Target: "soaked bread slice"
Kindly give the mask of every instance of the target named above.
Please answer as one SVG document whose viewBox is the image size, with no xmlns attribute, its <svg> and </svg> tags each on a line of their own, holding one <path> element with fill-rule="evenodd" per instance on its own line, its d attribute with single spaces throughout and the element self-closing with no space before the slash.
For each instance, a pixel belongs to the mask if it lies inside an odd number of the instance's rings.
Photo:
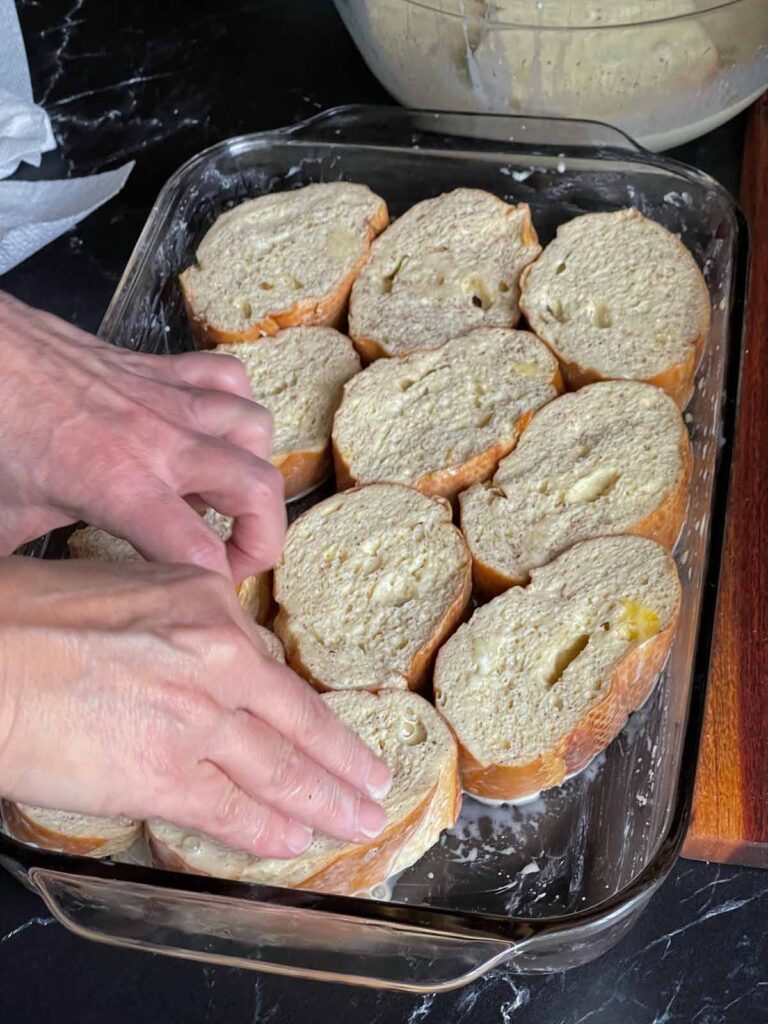
<svg viewBox="0 0 768 1024">
<path fill-rule="evenodd" d="M 673 400 L 658 388 L 636 382 L 618 381 L 593 384 L 557 399 L 535 414 L 515 450 L 501 461 L 492 482 L 471 488 L 460 495 L 461 527 L 472 554 L 475 585 L 481 597 L 490 598 L 511 586 L 527 583 L 531 570 L 547 563 L 574 543 L 593 537 L 627 533 L 649 537 L 672 549 L 685 520 L 691 471 L 691 448 L 683 417 Z"/>
<path fill-rule="evenodd" d="M 296 190 L 265 195 L 246 201 L 221 215 L 203 238 L 196 252 L 196 262 L 182 273 L 179 278 L 189 318 L 198 336 L 207 344 L 252 340 L 275 333 L 281 328 L 303 324 L 336 325 L 343 315 L 352 283 L 368 259 L 371 242 L 388 224 L 387 204 L 364 185 L 342 182 L 307 185 Z"/>
<path fill-rule="evenodd" d="M 482 190 L 461 188 L 415 205 L 389 227 L 372 247 L 371 259 L 356 280 L 350 298 L 349 333 L 362 356 L 369 361 L 384 356 L 400 355 L 418 349 L 436 347 L 477 327 L 513 327 L 519 320 L 520 273 L 541 251 L 527 204 L 513 206 Z"/>
<path fill-rule="evenodd" d="M 561 226 L 536 263 L 522 272 L 520 305 L 535 333 L 549 344 L 561 362 L 567 383 L 574 389 L 601 379 L 632 379 L 657 385 L 667 391 L 682 408 L 690 397 L 696 367 L 710 328 L 710 296 L 702 274 L 690 251 L 667 229 L 631 208 L 615 212 L 583 215 Z"/>
<path fill-rule="evenodd" d="M 471 588 L 471 560 L 463 538 L 452 522 L 450 505 L 442 499 L 429 498 L 412 488 L 393 484 L 373 484 L 337 494 L 317 504 L 289 526 L 282 558 L 275 569 L 275 597 L 279 608 L 274 629 L 284 644 L 288 664 L 320 690 L 345 689 L 417 688 L 424 682 L 434 652 L 460 621 L 468 605 Z"/>
<path fill-rule="evenodd" d="M 376 694 L 358 690 L 324 695 L 336 714 L 365 741 L 372 750 L 386 761 L 393 773 L 392 789 L 382 802 L 389 819 L 382 834 L 368 843 L 359 844 L 335 840 L 317 833 L 307 852 L 291 860 L 264 859 L 226 848 L 210 838 L 156 819 L 147 822 L 147 834 L 155 863 L 172 869 L 259 883 L 351 895 L 363 893 L 414 863 L 436 842 L 441 831 L 455 824 L 461 806 L 456 744 L 452 734 L 433 707 L 415 693 L 383 690 Z"/>
<path fill-rule="evenodd" d="M 254 399 L 269 410 L 273 418 L 272 463 L 280 469 L 284 479 L 286 501 L 297 497 L 319 485 L 331 472 L 330 439 L 333 416 L 341 400 L 343 385 L 360 370 L 360 361 L 349 339 L 331 327 L 295 327 L 281 331 L 276 335 L 257 344 L 249 342 L 217 346 L 214 351 L 236 357 L 246 366 Z"/>
<path fill-rule="evenodd" d="M 101 858 L 110 856 L 127 849 L 141 835 L 142 823 L 122 816 L 103 817 L 48 809 L 9 801 L 2 801 L 2 813 L 5 827 L 9 835 L 25 843 L 31 843 L 46 849 L 77 855 Z"/>
<path fill-rule="evenodd" d="M 344 397 L 333 421 L 333 447 L 337 482 L 340 489 L 354 484 L 382 481 L 410 484 L 424 493 L 452 498 L 469 485 L 492 475 L 500 459 L 511 450 L 534 411 L 558 395 L 562 384 L 557 361 L 545 344 L 530 333 L 504 328 L 480 328 L 433 350 L 422 350 L 403 357 L 377 361 L 344 386 Z"/>
<path fill-rule="evenodd" d="M 621 536 L 582 541 L 547 565 L 532 572 L 528 587 L 514 587 L 478 610 L 440 650 L 435 667 L 434 682 L 436 705 L 458 738 L 463 788 L 476 796 L 512 801 L 564 782 L 565 777 L 582 769 L 620 732 L 630 712 L 640 707 L 649 695 L 670 649 L 679 613 L 681 591 L 675 564 L 667 551 L 651 539 Z"/>
</svg>

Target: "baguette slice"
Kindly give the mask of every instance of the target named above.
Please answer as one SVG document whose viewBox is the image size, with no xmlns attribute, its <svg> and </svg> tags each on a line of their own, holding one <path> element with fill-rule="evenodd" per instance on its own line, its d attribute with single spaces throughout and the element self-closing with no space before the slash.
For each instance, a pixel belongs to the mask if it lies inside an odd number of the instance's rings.
<svg viewBox="0 0 768 1024">
<path fill-rule="evenodd" d="M 130 543 L 93 526 L 87 526 L 73 532 L 68 539 L 68 546 L 70 557 L 106 561 L 139 561 L 143 558 Z M 263 624 L 268 618 L 271 607 L 271 581 L 269 572 L 262 572 L 243 580 L 237 588 L 240 602 L 245 611 L 259 624 Z M 209 508 L 205 515 L 205 519 L 216 533 L 226 540 L 231 531 L 233 521 Z"/>
<path fill-rule="evenodd" d="M 574 543 L 594 537 L 626 533 L 653 538 L 671 550 L 685 520 L 691 471 L 691 448 L 683 417 L 673 400 L 657 387 L 630 381 L 591 384 L 578 392 L 564 395 L 535 414 L 515 450 L 501 462 L 491 483 L 470 488 L 460 496 L 461 527 L 472 554 L 475 585 L 480 597 L 491 598 L 509 587 L 527 583 L 531 570 L 548 562 Z"/>
<path fill-rule="evenodd" d="M 265 627 L 258 624 L 256 626 L 257 634 L 264 645 L 267 655 L 271 658 L 281 663 L 285 664 L 285 655 L 283 646 L 280 640 L 275 634 Z"/>
<path fill-rule="evenodd" d="M 350 299 L 349 332 L 360 354 L 369 362 L 382 356 L 400 355 L 421 348 L 434 348 L 477 327 L 513 327 L 519 319 L 520 274 L 542 251 L 526 204 L 513 206 L 482 190 L 461 188 L 414 205 L 374 243 L 370 260 L 355 282 Z"/>
<path fill-rule="evenodd" d="M 282 558 L 275 569 L 275 597 L 279 607 L 274 629 L 284 644 L 288 664 L 319 690 L 345 689 L 416 688 L 423 683 L 435 651 L 464 615 L 471 593 L 471 561 L 463 537 L 452 523 L 450 505 L 442 499 L 432 499 L 411 488 L 393 484 L 374 484 L 337 494 L 317 504 L 289 526 Z"/>
<path fill-rule="evenodd" d="M 557 396 L 562 387 L 558 363 L 546 345 L 530 333 L 504 328 L 479 328 L 440 347 L 374 363 L 344 386 L 344 397 L 333 421 L 333 444 L 337 483 L 341 489 L 357 483 L 384 481 L 408 484 L 429 495 L 439 495 L 451 499 L 470 484 L 489 477 L 502 457 L 511 451 L 534 411 Z"/>
<path fill-rule="evenodd" d="M 554 239 L 534 265 L 523 271 L 521 306 L 533 331 L 549 344 L 561 362 L 567 383 L 574 389 L 602 379 L 634 379 L 660 386 L 683 408 L 691 395 L 696 367 L 710 329 L 710 296 L 702 274 L 689 250 L 665 228 L 631 208 L 611 213 L 587 214 L 560 226 Z"/>
<path fill-rule="evenodd" d="M 155 863 L 171 869 L 265 884 L 350 895 L 365 892 L 414 863 L 436 842 L 441 831 L 455 824 L 460 808 L 460 790 L 455 739 L 440 717 L 426 701 L 414 693 L 381 690 L 378 694 L 356 691 L 324 695 L 339 717 L 388 763 L 393 773 L 393 785 L 383 804 L 389 819 L 382 834 L 367 844 L 346 843 L 317 834 L 307 852 L 292 860 L 261 859 L 222 846 L 210 838 L 156 819 L 147 822 L 147 834 Z"/>
<path fill-rule="evenodd" d="M 195 263 L 179 276 L 189 319 L 202 342 L 212 344 L 251 340 L 276 333 L 280 328 L 304 324 L 336 325 L 343 316 L 352 283 L 368 258 L 372 239 L 386 227 L 389 218 L 385 202 L 365 186 L 344 182 L 312 184 L 293 191 L 264 195 L 244 202 L 219 217 L 198 246 Z"/>
<path fill-rule="evenodd" d="M 330 438 L 333 416 L 340 402 L 344 384 L 360 370 L 360 361 L 349 339 L 330 327 L 296 327 L 285 330 L 259 344 L 245 343 L 217 346 L 215 352 L 234 356 L 244 363 L 249 376 L 254 399 L 268 409 L 273 417 L 273 451 L 271 460 L 283 474 L 286 500 L 300 496 L 322 483 L 331 471 Z"/>
<path fill-rule="evenodd" d="M 100 858 L 111 856 L 128 848 L 141 835 L 142 823 L 122 816 L 102 817 L 48 809 L 4 800 L 2 804 L 3 819 L 8 834 L 21 842 L 32 843 L 42 848 L 70 854 Z"/>
<path fill-rule="evenodd" d="M 581 770 L 615 738 L 630 712 L 640 707 L 650 694 L 670 648 L 678 619 L 681 594 L 676 568 L 670 555 L 656 542 L 643 538 L 623 536 L 582 541 L 546 566 L 533 571 L 530 585 L 511 589 L 477 611 L 442 648 L 437 659 L 434 678 L 436 704 L 458 738 L 463 788 L 473 795 L 500 800 L 514 800 L 562 783 L 567 776 Z"/>
</svg>

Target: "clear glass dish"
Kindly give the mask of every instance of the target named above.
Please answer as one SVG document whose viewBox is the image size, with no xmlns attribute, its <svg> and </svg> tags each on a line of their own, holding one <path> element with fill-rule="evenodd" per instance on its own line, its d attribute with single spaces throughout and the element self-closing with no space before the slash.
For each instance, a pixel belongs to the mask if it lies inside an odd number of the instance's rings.
<svg viewBox="0 0 768 1024">
<path fill-rule="evenodd" d="M 219 963 L 417 991 L 433 991 L 462 984 L 495 966 L 514 972 L 558 971 L 591 960 L 621 938 L 666 876 L 679 850 L 689 816 L 708 659 L 725 486 L 717 468 L 723 443 L 724 395 L 736 393 L 733 373 L 726 375 L 728 348 L 739 350 L 738 295 L 746 248 L 738 214 L 728 194 L 710 178 L 692 169 L 649 155 L 616 130 L 594 123 L 416 112 L 392 108 L 341 108 L 293 128 L 228 140 L 195 157 L 172 177 L 158 198 L 103 322 L 101 334 L 115 344 L 162 354 L 192 347 L 176 277 L 219 212 L 250 195 L 343 178 L 366 183 L 385 197 L 395 217 L 422 198 L 459 186 L 482 187 L 512 201 L 528 201 L 543 242 L 549 241 L 559 223 L 582 212 L 636 206 L 680 235 L 704 269 L 712 296 L 712 330 L 687 414 L 695 458 L 690 513 L 676 553 L 684 588 L 682 618 L 670 661 L 653 695 L 612 745 L 579 776 L 523 806 L 491 809 L 467 798 L 459 822 L 421 861 L 393 882 L 392 892 L 351 899 L 157 871 L 138 863 L 100 862 L 42 851 L 0 835 L 0 862 L 42 894 L 55 917 L 77 933 L 102 941 Z M 61 537 L 54 534 L 31 552 L 57 558 L 64 551 Z M 290 507 L 293 516 L 326 492 L 321 490 Z"/>
<path fill-rule="evenodd" d="M 735 115 L 768 86 L 768 0 L 382 0 L 334 0 L 344 22 L 372 72 L 394 97 L 410 107 L 594 119 L 617 125 L 652 150 L 666 149 L 705 133 Z"/>
</svg>

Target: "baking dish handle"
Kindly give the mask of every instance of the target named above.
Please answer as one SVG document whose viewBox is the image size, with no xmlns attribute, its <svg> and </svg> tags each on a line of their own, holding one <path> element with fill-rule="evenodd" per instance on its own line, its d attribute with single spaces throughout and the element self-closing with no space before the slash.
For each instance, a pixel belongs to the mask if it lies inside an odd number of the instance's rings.
<svg viewBox="0 0 768 1024">
<path fill-rule="evenodd" d="M 28 876 L 56 919 L 76 935 L 105 943 L 210 963 L 294 976 L 418 992 L 435 992 L 460 986 L 507 960 L 515 946 L 502 940 L 436 934 L 391 922 L 377 922 L 321 912 L 115 880 L 72 875 L 43 868 L 32 868 Z"/>
<path fill-rule="evenodd" d="M 403 146 L 416 149 L 429 146 L 429 139 L 436 136 L 506 144 L 514 143 L 517 151 L 523 146 L 538 150 L 561 150 L 581 147 L 591 150 L 606 150 L 650 156 L 641 146 L 620 129 L 597 121 L 515 115 L 413 110 L 394 106 L 348 105 L 335 107 L 273 134 L 287 135 L 293 138 L 367 146 Z"/>
</svg>

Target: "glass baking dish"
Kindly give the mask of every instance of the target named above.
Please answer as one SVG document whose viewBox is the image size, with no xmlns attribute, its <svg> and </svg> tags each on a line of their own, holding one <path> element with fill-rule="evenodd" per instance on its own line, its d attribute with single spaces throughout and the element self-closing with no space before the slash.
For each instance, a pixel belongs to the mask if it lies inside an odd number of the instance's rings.
<svg viewBox="0 0 768 1024">
<path fill-rule="evenodd" d="M 163 354 L 193 347 L 175 278 L 219 212 L 250 195 L 343 178 L 366 183 L 386 198 L 394 217 L 420 199 L 459 186 L 482 187 L 512 201 L 528 201 L 543 242 L 549 241 L 558 223 L 583 212 L 634 205 L 680 235 L 704 269 L 712 295 L 712 330 L 687 414 L 695 458 L 689 519 L 676 551 L 685 593 L 681 623 L 668 665 L 653 695 L 604 754 L 578 776 L 524 805 L 491 809 L 466 797 L 460 821 L 423 859 L 383 891 L 352 899 L 164 872 L 138 863 L 101 862 L 42 851 L 0 835 L 0 862 L 42 895 L 54 915 L 71 930 L 96 940 L 210 962 L 415 991 L 434 991 L 459 985 L 496 966 L 512 972 L 558 971 L 591 960 L 620 939 L 662 882 L 678 853 L 689 815 L 708 659 L 725 486 L 722 467 L 724 395 L 735 395 L 734 367 L 739 341 L 739 299 L 746 243 L 734 203 L 722 188 L 704 174 L 645 153 L 618 131 L 594 123 L 416 112 L 393 108 L 340 108 L 292 128 L 230 139 L 193 158 L 174 175 L 159 195 L 102 324 L 101 335 L 117 345 Z M 56 558 L 64 550 L 60 536 L 53 535 L 33 552 Z M 292 506 L 292 516 L 328 489 Z"/>
<path fill-rule="evenodd" d="M 761 94 L 768 83 L 768 0 L 383 0 L 334 0 L 339 13 L 370 69 L 395 98 L 409 107 L 597 119 L 617 125 L 651 149 L 667 149 L 709 131 L 730 118 Z"/>
</svg>

